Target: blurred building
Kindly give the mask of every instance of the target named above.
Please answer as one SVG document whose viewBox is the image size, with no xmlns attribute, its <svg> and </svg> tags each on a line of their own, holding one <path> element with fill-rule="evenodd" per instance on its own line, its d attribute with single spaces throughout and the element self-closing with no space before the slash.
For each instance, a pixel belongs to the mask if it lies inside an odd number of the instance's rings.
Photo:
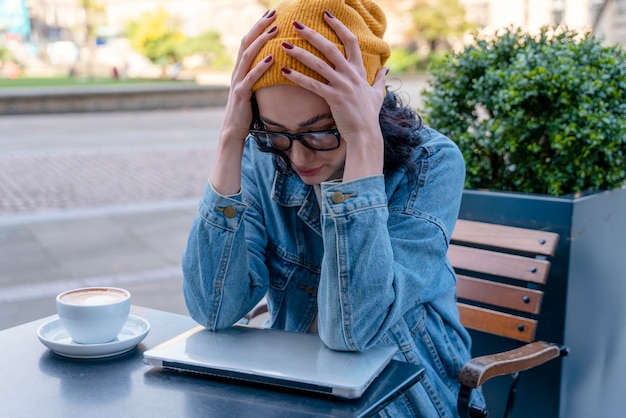
<svg viewBox="0 0 626 418">
<path fill-rule="evenodd" d="M 603 38 L 610 44 L 620 44 L 626 47 L 626 0 L 607 0 L 599 3 L 594 11 L 593 20 L 593 28 L 594 34 Z"/>
<path fill-rule="evenodd" d="M 485 32 L 493 32 L 500 28 L 510 26 L 520 27 L 531 32 L 536 31 L 543 26 L 563 25 L 571 29 L 579 31 L 592 31 L 596 34 L 603 37 L 608 43 L 619 43 L 626 46 L 626 0 L 478 0 L 461 0 L 465 7 L 467 19 L 476 24 Z"/>
<path fill-rule="evenodd" d="M 623 29 L 626 0 L 460 0 L 465 7 L 467 19 L 487 31 L 512 25 L 531 31 L 535 31 L 542 26 L 561 24 L 576 30 L 589 30 L 598 25 L 604 28 L 598 32 L 612 36 L 616 36 Z M 240 40 L 245 34 L 252 23 L 256 21 L 265 10 L 261 0 L 99 0 L 103 7 L 107 26 L 123 30 L 128 20 L 138 18 L 143 12 L 152 11 L 160 7 L 179 19 L 184 32 L 192 36 L 210 30 L 216 30 L 222 34 L 224 43 L 228 50 L 236 50 Z M 33 30 L 38 31 L 41 27 L 56 28 L 63 28 L 74 32 L 77 38 L 81 33 L 81 25 L 85 20 L 85 12 L 81 7 L 81 0 L 26 0 L 33 20 Z M 401 17 L 388 13 L 389 21 L 389 30 L 392 35 Z M 410 5 L 411 1 L 401 0 L 397 2 Z"/>
<path fill-rule="evenodd" d="M 84 21 L 84 11 L 78 7 L 79 0 L 26 0 L 27 5 L 30 15 L 32 32 L 30 37 L 31 41 L 37 42 L 46 40 L 59 41 L 72 41 L 76 37 L 76 32 Z"/>
<path fill-rule="evenodd" d="M 484 31 L 494 32 L 499 28 L 513 25 L 532 32 L 545 25 L 564 25 L 573 30 L 592 30 L 610 43 L 620 43 L 626 46 L 626 0 L 460 0 L 465 7 L 467 19 L 476 24 Z M 221 39 L 228 53 L 235 57 L 241 39 L 265 10 L 262 0 L 98 0 L 103 7 L 99 17 L 100 30 L 122 34 L 129 20 L 138 18 L 143 12 L 152 11 L 161 7 L 180 22 L 181 29 L 190 37 L 211 30 L 221 33 Z M 69 54 L 69 41 L 81 46 L 85 44 L 87 13 L 82 6 L 85 0 L 26 0 L 30 14 L 32 32 L 29 40 L 37 42 L 66 42 L 60 45 Z M 391 44 L 402 38 L 400 34 L 404 26 L 408 23 L 406 13 L 397 13 L 393 10 L 404 10 L 412 4 L 412 0 L 395 0 L 391 2 L 384 1 L 389 23 L 387 39 Z M 2 0 L 19 2 L 24 0 Z"/>
<path fill-rule="evenodd" d="M 603 2 L 599 0 L 509 0 L 505 1 L 491 0 L 460 0 L 465 6 L 468 19 L 488 31 L 495 31 L 496 29 L 512 25 L 533 32 L 546 25 L 565 25 L 571 29 L 582 30 L 591 28 L 593 21 L 592 15 L 595 5 Z"/>
<path fill-rule="evenodd" d="M 208 30 L 216 30 L 224 34 L 225 43 L 230 44 L 234 43 L 238 44 L 250 25 L 260 17 L 264 10 L 260 3 L 255 0 L 99 0 L 103 10 L 103 24 L 109 28 L 115 28 L 122 31 L 129 20 L 138 18 L 143 12 L 152 11 L 160 7 L 179 20 L 185 33 L 192 36 Z M 45 37 L 49 35 L 66 38 L 70 36 L 79 42 L 85 37 L 86 12 L 82 6 L 82 0 L 26 0 L 32 22 L 34 37 Z M 62 35 L 56 34 L 64 31 Z M 232 38 L 237 38 L 236 43 Z"/>
<path fill-rule="evenodd" d="M 26 6 L 25 0 L 0 0 L 0 33 L 19 39 L 27 38 L 30 33 L 30 22 L 28 10 Z"/>
</svg>

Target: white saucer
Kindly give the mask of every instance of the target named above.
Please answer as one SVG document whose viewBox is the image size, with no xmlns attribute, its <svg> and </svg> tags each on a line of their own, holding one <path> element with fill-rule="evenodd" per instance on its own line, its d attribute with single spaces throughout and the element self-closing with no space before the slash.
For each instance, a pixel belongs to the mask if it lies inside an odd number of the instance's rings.
<svg viewBox="0 0 626 418">
<path fill-rule="evenodd" d="M 40 326 L 37 332 L 38 339 L 47 347 L 54 352 L 62 356 L 74 358 L 88 359 L 101 358 L 118 355 L 129 351 L 145 338 L 150 329 L 150 324 L 144 319 L 138 316 L 133 315 L 129 315 L 128 319 L 118 337 L 111 342 L 98 344 L 81 344 L 74 342 L 63 327 L 59 318 L 54 319 Z"/>
</svg>

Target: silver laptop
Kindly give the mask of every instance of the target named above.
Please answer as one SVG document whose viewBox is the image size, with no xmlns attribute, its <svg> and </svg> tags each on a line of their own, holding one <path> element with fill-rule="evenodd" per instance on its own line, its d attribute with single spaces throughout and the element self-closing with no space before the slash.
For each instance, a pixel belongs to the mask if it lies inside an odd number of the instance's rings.
<svg viewBox="0 0 626 418">
<path fill-rule="evenodd" d="M 345 398 L 359 398 L 370 384 L 384 369 L 398 350 L 395 346 L 378 344 L 369 350 L 361 352 L 341 352 L 328 349 L 317 335 L 243 326 L 236 326 L 213 333 L 199 326 L 143 353 L 144 362 L 149 365 L 267 384 L 317 392 Z"/>
</svg>

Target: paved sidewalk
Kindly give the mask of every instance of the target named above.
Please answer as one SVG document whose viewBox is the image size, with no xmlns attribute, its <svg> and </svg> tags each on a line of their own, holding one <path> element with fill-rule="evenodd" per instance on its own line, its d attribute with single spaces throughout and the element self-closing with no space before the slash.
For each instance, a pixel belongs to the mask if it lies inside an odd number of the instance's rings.
<svg viewBox="0 0 626 418">
<path fill-rule="evenodd" d="M 0 118 L 0 330 L 55 313 L 54 298 L 62 290 L 89 285 L 115 285 L 130 289 L 136 304 L 183 314 L 187 313 L 182 297 L 180 260 L 191 224 L 212 163 L 218 130 L 222 119 L 223 109 L 200 109 L 194 110 L 15 116 Z"/>
<path fill-rule="evenodd" d="M 40 212 L 59 209 L 121 205 L 132 203 L 179 199 L 197 195 L 209 172 L 205 167 L 212 162 L 213 148 L 203 144 L 165 145 L 134 147 L 117 147 L 78 149 L 13 151 L 0 154 L 0 215 L 35 211 Z"/>
<path fill-rule="evenodd" d="M 54 297 L 63 290 L 86 286 L 109 285 L 123 287 L 131 291 L 135 304 L 182 314 L 187 313 L 182 296 L 181 285 L 180 257 L 184 249 L 189 229 L 196 212 L 197 198 L 159 203 L 50 212 L 36 215 L 3 215 L 0 220 L 0 330 L 55 313 Z"/>
<path fill-rule="evenodd" d="M 135 304 L 186 315 L 181 286 L 180 259 L 212 161 L 224 109 L 208 108 L 170 111 L 102 113 L 0 117 L 0 330 L 55 313 L 55 296 L 62 291 L 79 286 L 110 285 L 124 287 L 132 292 Z M 389 83 L 401 87 L 414 105 L 419 105 L 419 91 L 424 85 L 423 80 L 404 80 Z"/>
</svg>

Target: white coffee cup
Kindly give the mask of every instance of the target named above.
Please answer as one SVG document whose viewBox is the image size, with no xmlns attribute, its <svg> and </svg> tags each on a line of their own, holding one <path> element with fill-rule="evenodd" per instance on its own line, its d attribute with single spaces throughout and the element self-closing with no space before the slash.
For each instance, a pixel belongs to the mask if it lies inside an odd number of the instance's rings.
<svg viewBox="0 0 626 418">
<path fill-rule="evenodd" d="M 95 344 L 113 341 L 121 331 L 129 315 L 131 303 L 131 294 L 126 290 L 113 287 L 89 287 L 70 290 L 59 294 L 56 299 L 57 312 L 62 324 L 74 342 L 84 344 Z"/>
</svg>

